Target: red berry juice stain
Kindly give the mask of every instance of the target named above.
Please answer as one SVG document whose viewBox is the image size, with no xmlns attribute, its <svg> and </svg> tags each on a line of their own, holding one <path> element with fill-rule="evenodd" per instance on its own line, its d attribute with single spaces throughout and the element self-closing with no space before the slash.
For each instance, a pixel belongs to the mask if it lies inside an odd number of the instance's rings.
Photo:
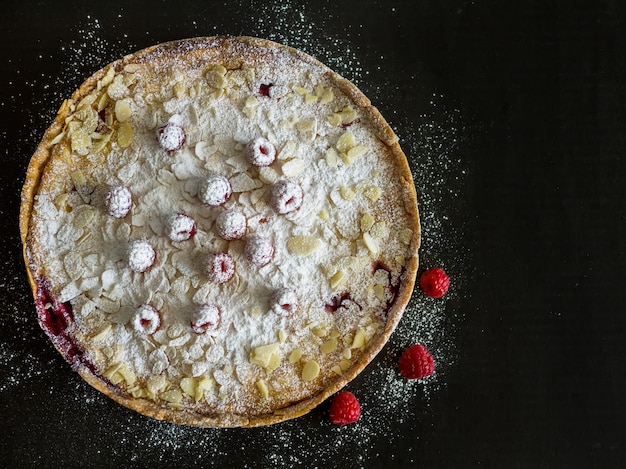
<svg viewBox="0 0 626 469">
<path fill-rule="evenodd" d="M 273 85 L 273 83 L 268 83 L 270 84 L 261 84 L 258 91 L 260 95 L 268 97 L 270 97 L 270 89 Z"/>
</svg>

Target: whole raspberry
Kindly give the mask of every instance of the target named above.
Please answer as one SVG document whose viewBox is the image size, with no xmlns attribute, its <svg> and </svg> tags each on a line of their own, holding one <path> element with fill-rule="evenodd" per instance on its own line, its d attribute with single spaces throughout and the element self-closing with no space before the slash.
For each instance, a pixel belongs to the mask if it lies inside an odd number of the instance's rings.
<svg viewBox="0 0 626 469">
<path fill-rule="evenodd" d="M 270 202 L 275 211 L 280 214 L 286 214 L 297 210 L 301 205 L 303 201 L 303 191 L 300 185 L 292 181 L 286 180 L 280 180 L 273 184 L 270 194 Z"/>
<path fill-rule="evenodd" d="M 135 331 L 140 334 L 148 334 L 146 335 L 154 334 L 158 329 L 160 325 L 160 317 L 158 311 L 153 306 L 146 304 L 142 304 L 136 308 L 135 312 L 132 318 L 132 325 Z"/>
<path fill-rule="evenodd" d="M 227 253 L 220 252 L 209 254 L 206 260 L 205 268 L 208 279 L 214 283 L 224 283 L 231 279 L 235 272 L 235 263 L 233 258 Z"/>
<path fill-rule="evenodd" d="M 132 206 L 132 198 L 130 190 L 126 187 L 122 186 L 113 186 L 108 188 L 103 197 L 104 205 L 108 214 L 115 218 L 124 218 L 130 210 Z"/>
<path fill-rule="evenodd" d="M 172 242 L 181 242 L 190 239 L 196 232 L 196 228 L 195 221 L 190 217 L 182 213 L 174 213 L 167 218 L 165 225 L 165 232 Z"/>
<path fill-rule="evenodd" d="M 262 137 L 258 137 L 249 144 L 246 154 L 247 160 L 253 165 L 259 167 L 269 166 L 274 161 L 276 154 L 275 146 L 268 140 Z"/>
<path fill-rule="evenodd" d="M 345 425 L 356 422 L 360 417 L 361 410 L 360 405 L 356 397 L 350 391 L 342 391 L 336 394 L 330 406 L 329 415 L 330 420 L 333 424 L 340 425 Z"/>
<path fill-rule="evenodd" d="M 139 273 L 145 272 L 147 270 L 152 266 L 156 258 L 156 254 L 153 247 L 145 240 L 136 240 L 131 242 L 128 248 L 128 264 L 132 271 Z"/>
<path fill-rule="evenodd" d="M 216 173 L 212 173 L 200 183 L 198 195 L 201 201 L 211 206 L 217 206 L 226 202 L 232 194 L 232 188 L 228 179 L 224 175 Z"/>
<path fill-rule="evenodd" d="M 168 152 L 173 152 L 181 149 L 184 145 L 186 141 L 186 135 L 184 129 L 178 125 L 170 122 L 165 125 L 161 126 L 157 129 L 157 140 L 162 149 Z"/>
<path fill-rule="evenodd" d="M 427 270 L 420 275 L 419 285 L 426 295 L 433 298 L 440 298 L 447 292 L 450 285 L 450 279 L 443 269 L 435 267 Z"/>
<path fill-rule="evenodd" d="M 242 212 L 235 210 L 229 210 L 220 213 L 217 217 L 216 222 L 216 231 L 220 237 L 226 240 L 234 240 L 243 238 L 245 236 L 247 227 L 247 220 L 245 216 Z"/>
<path fill-rule="evenodd" d="M 272 259 L 274 252 L 274 247 L 272 242 L 270 239 L 256 235 L 255 236 L 251 236 L 246 239 L 246 243 L 244 249 L 244 256 L 254 265 L 261 267 L 267 265 Z"/>
<path fill-rule="evenodd" d="M 218 328 L 221 318 L 221 314 L 219 308 L 213 304 L 203 304 L 197 308 L 192 317 L 190 324 L 193 331 L 197 334 L 202 334 L 208 331 L 213 331 Z"/>
<path fill-rule="evenodd" d="M 432 374 L 434 370 L 434 361 L 428 350 L 422 345 L 416 344 L 407 348 L 402 354 L 399 360 L 398 367 L 401 374 L 408 379 L 420 379 L 428 376 Z"/>
</svg>

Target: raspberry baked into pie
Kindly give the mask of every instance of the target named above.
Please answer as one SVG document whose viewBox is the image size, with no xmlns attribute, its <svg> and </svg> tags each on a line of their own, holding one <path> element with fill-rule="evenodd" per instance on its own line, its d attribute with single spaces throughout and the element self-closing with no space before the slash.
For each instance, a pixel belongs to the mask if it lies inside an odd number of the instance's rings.
<svg viewBox="0 0 626 469">
<path fill-rule="evenodd" d="M 92 75 L 63 105 L 30 162 L 22 195 L 20 225 L 25 260 L 40 324 L 58 351 L 88 383 L 118 402 L 145 415 L 187 425 L 223 427 L 268 425 L 304 414 L 351 381 L 383 347 L 399 321 L 415 284 L 420 236 L 416 196 L 409 167 L 392 129 L 356 87 L 305 53 L 269 41 L 242 37 L 195 38 L 157 45 L 120 59 Z"/>
</svg>

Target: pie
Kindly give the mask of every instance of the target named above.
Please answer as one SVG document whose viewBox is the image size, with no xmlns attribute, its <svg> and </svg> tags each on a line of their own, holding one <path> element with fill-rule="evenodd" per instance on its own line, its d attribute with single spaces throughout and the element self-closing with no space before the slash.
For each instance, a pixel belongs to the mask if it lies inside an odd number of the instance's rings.
<svg viewBox="0 0 626 469">
<path fill-rule="evenodd" d="M 246 37 L 208 37 L 163 43 L 124 57 L 95 73 L 65 102 L 32 157 L 22 192 L 20 226 L 26 264 L 40 325 L 63 357 L 89 384 L 121 404 L 150 417 L 187 425 L 216 427 L 259 426 L 283 421 L 306 413 L 351 381 L 386 344 L 412 294 L 417 269 L 420 234 L 416 195 L 408 163 L 389 124 L 354 85 L 308 55 L 270 41 Z"/>
</svg>

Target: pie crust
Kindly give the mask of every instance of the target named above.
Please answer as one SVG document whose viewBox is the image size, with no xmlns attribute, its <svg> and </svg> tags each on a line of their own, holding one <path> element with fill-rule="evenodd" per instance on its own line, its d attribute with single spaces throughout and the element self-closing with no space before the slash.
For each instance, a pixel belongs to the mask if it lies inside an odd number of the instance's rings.
<svg viewBox="0 0 626 469">
<path fill-rule="evenodd" d="M 356 377 L 383 347 L 401 318 L 415 285 L 420 237 L 416 195 L 409 166 L 392 129 L 368 99 L 351 83 L 305 53 L 273 42 L 249 37 L 203 37 L 160 44 L 122 58 L 92 75 L 63 105 L 31 159 L 22 193 L 20 227 L 25 260 L 41 326 L 59 352 L 88 383 L 119 403 L 148 416 L 186 425 L 221 427 L 268 425 L 305 414 Z"/>
</svg>

